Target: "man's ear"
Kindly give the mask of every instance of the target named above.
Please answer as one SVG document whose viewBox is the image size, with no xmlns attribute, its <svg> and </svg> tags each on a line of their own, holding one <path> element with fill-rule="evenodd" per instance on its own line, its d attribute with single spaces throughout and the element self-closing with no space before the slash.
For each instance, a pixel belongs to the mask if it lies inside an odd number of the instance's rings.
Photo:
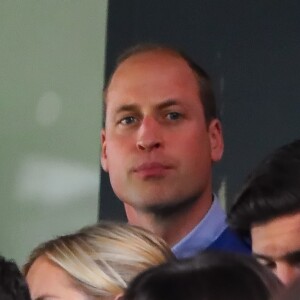
<svg viewBox="0 0 300 300">
<path fill-rule="evenodd" d="M 106 150 L 107 152 L 106 137 L 105 129 L 102 129 L 101 132 L 101 164 L 104 171 L 108 172 L 108 168 L 107 155 Z"/>
<path fill-rule="evenodd" d="M 211 153 L 211 158 L 213 162 L 219 161 L 222 157 L 224 148 L 224 142 L 223 137 L 222 128 L 220 120 L 216 119 L 214 119 L 210 122 L 208 130 L 210 139 Z"/>
</svg>

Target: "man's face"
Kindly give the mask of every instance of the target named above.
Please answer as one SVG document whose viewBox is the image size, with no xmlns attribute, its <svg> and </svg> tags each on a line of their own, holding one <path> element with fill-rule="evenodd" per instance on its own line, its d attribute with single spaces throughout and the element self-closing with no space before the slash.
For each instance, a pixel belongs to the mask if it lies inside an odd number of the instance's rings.
<svg viewBox="0 0 300 300">
<path fill-rule="evenodd" d="M 102 155 L 101 160 L 103 169 L 109 172 L 110 180 L 115 193 L 122 201 L 135 208 L 143 210 L 159 205 L 165 206 L 178 204 L 184 201 L 198 198 L 205 193 L 211 197 L 211 163 L 220 159 L 223 151 L 223 143 L 220 125 L 218 120 L 214 120 L 207 126 L 204 117 L 203 107 L 199 97 L 199 91 L 194 73 L 182 59 L 172 54 L 161 51 L 153 51 L 135 55 L 124 61 L 118 68 L 114 74 L 106 94 L 106 126 L 102 133 Z"/>
<path fill-rule="evenodd" d="M 297 214 L 286 215 L 274 219 L 264 224 L 253 226 L 251 230 L 253 252 L 260 262 L 270 268 L 281 280 L 285 284 L 289 283 L 295 279 L 300 273 L 300 213 L 295 213 Z"/>
</svg>

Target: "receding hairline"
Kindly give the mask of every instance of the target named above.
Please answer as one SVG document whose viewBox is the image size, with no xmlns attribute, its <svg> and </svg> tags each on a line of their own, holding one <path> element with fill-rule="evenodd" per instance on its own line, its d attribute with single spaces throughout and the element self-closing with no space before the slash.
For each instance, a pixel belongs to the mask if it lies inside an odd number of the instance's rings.
<svg viewBox="0 0 300 300">
<path fill-rule="evenodd" d="M 137 58 L 140 57 L 151 54 L 160 54 L 175 58 L 179 61 L 183 62 L 187 67 L 187 68 L 191 70 L 194 76 L 196 81 L 200 78 L 199 77 L 198 75 L 189 64 L 189 61 L 187 57 L 182 53 L 178 50 L 174 49 L 164 46 L 152 46 L 154 47 L 144 48 L 133 48 L 126 51 L 117 59 L 115 66 L 104 88 L 104 101 L 107 101 L 106 96 L 107 96 L 107 92 L 110 86 L 112 79 L 119 69 L 121 67 L 128 62 Z"/>
<path fill-rule="evenodd" d="M 126 50 L 117 58 L 116 63 L 109 78 L 104 87 L 103 94 L 102 108 L 103 110 L 103 128 L 105 128 L 106 115 L 107 95 L 111 82 L 115 74 L 118 70 L 121 65 L 130 59 L 140 55 L 144 55 L 148 53 L 160 53 L 176 58 L 184 64 L 185 64 L 188 69 L 191 70 L 196 82 L 198 91 L 199 99 L 203 106 L 206 124 L 209 125 L 213 119 L 219 119 L 219 115 L 217 106 L 210 77 L 204 69 L 195 61 L 188 55 L 184 52 L 178 49 L 163 45 L 157 44 L 139 44 Z"/>
<path fill-rule="evenodd" d="M 139 55 L 153 52 L 159 52 L 167 54 L 181 58 L 186 61 L 185 55 L 186 56 L 181 50 L 164 45 L 154 44 L 139 44 L 137 45 L 127 49 L 117 58 L 116 62 L 115 69 L 123 62 L 128 59 L 137 55 Z"/>
<path fill-rule="evenodd" d="M 157 47 L 155 48 L 147 48 L 128 53 L 126 52 L 118 58 L 115 70 L 117 70 L 119 66 L 129 60 L 139 56 L 146 55 L 156 54 L 160 54 L 176 58 L 183 61 L 188 65 L 187 61 L 186 60 L 181 52 L 171 48 L 163 47 Z"/>
</svg>

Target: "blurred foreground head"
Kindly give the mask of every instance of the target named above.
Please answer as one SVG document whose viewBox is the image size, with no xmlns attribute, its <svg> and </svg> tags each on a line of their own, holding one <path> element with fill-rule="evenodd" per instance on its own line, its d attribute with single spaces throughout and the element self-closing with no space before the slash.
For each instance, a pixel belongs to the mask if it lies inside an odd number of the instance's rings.
<svg viewBox="0 0 300 300">
<path fill-rule="evenodd" d="M 0 300 L 30 300 L 30 296 L 28 288 L 25 279 L 19 269 L 15 262 L 6 260 L 2 257 L 0 257 Z"/>
<path fill-rule="evenodd" d="M 210 300 L 267 300 L 280 291 L 282 287 L 281 283 L 273 273 L 259 264 L 250 256 L 229 253 L 213 252 L 205 252 L 194 258 L 171 263 L 164 264 L 146 271 L 135 278 L 129 287 L 124 297 L 124 300 L 197 300 L 201 299 Z"/>
<path fill-rule="evenodd" d="M 139 273 L 151 267 L 163 263 L 174 256 L 164 241 L 144 229 L 126 224 L 117 224 L 104 222 L 93 226 L 86 227 L 72 234 L 62 236 L 39 245 L 31 254 L 27 264 L 25 265 L 24 270 L 29 286 L 32 300 L 43 299 L 50 296 L 76 300 L 91 299 L 114 299 L 123 294 L 129 282 Z"/>
</svg>

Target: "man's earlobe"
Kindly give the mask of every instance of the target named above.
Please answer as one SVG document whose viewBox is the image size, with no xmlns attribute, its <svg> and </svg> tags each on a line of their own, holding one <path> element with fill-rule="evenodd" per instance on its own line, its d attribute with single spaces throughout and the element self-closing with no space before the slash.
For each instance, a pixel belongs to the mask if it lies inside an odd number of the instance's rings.
<svg viewBox="0 0 300 300">
<path fill-rule="evenodd" d="M 101 131 L 101 165 L 104 171 L 108 172 L 107 159 L 106 138 L 105 131 L 103 128 Z"/>
<path fill-rule="evenodd" d="M 219 161 L 222 157 L 224 149 L 224 143 L 223 138 L 222 127 L 220 121 L 217 119 L 213 119 L 215 120 L 212 120 L 209 126 L 209 132 L 211 151 L 211 158 L 213 162 Z"/>
</svg>

